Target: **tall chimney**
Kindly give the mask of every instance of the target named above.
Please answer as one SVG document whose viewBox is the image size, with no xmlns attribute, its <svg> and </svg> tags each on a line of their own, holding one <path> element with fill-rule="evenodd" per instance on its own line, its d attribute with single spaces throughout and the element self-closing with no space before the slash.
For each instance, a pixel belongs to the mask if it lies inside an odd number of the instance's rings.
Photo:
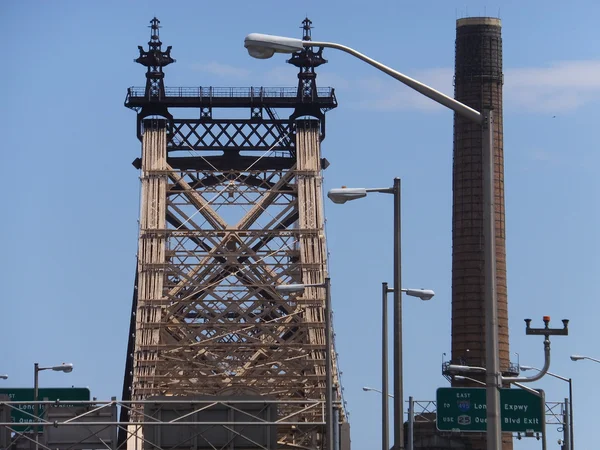
<svg viewBox="0 0 600 450">
<path fill-rule="evenodd" d="M 485 283 L 484 263 L 482 141 L 481 126 L 455 113 L 454 121 L 453 201 L 452 302 L 452 363 L 457 364 L 486 367 L 486 329 L 484 295 Z M 479 111 L 488 108 L 494 112 L 494 174 L 496 253 L 496 275 L 498 306 L 500 368 L 502 372 L 510 371 L 507 297 L 505 235 L 504 176 L 503 140 L 503 87 L 501 21 L 497 18 L 481 17 L 457 19 L 455 67 L 455 99 Z M 485 449 L 485 439 L 470 439 L 474 449 Z M 503 450 L 512 449 L 512 442 L 505 432 Z M 472 384 L 456 381 L 453 386 L 468 386 Z M 469 374 L 483 381 L 485 377 Z"/>
</svg>

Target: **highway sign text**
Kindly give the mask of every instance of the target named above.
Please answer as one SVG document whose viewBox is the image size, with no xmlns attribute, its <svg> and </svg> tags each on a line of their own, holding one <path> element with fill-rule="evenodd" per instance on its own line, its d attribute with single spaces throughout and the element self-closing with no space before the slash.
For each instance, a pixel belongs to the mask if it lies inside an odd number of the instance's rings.
<svg viewBox="0 0 600 450">
<path fill-rule="evenodd" d="M 485 432 L 487 427 L 486 388 L 437 388 L 437 429 L 444 431 L 462 431 Z M 501 430 L 508 432 L 541 432 L 543 424 L 543 407 L 541 397 L 521 389 L 507 389 L 500 389 Z"/>
<path fill-rule="evenodd" d="M 0 395 L 8 396 L 8 401 L 13 402 L 24 402 L 24 404 L 18 405 L 16 409 L 11 410 L 11 422 L 25 425 L 13 427 L 18 431 L 25 431 L 31 428 L 28 424 L 33 424 L 35 416 L 35 409 L 33 404 L 25 402 L 34 402 L 34 388 L 0 388 Z M 38 400 L 42 401 L 46 399 L 53 401 L 59 400 L 62 401 L 90 401 L 90 392 L 89 388 L 40 388 L 38 391 Z M 39 405 L 39 416 L 41 417 L 45 410 L 44 405 Z M 67 403 L 60 404 L 63 406 L 73 406 Z"/>
</svg>

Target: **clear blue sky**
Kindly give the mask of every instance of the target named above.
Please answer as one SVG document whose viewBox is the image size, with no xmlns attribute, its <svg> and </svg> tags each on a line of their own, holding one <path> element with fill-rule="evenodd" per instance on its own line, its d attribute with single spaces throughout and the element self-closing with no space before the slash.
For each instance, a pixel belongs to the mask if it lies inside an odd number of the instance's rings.
<svg viewBox="0 0 600 450">
<path fill-rule="evenodd" d="M 121 394 L 135 262 L 139 205 L 139 174 L 130 164 L 141 152 L 135 133 L 135 114 L 123 106 L 127 86 L 144 84 L 144 68 L 133 63 L 139 45 L 147 45 L 149 20 L 156 15 L 162 22 L 161 38 L 178 62 L 167 68 L 167 86 L 296 86 L 296 70 L 281 56 L 265 62 L 251 59 L 243 47 L 243 38 L 250 31 L 300 36 L 300 23 L 307 14 L 314 23 L 313 38 L 344 43 L 452 95 L 455 19 L 466 16 L 499 15 L 503 22 L 505 89 L 505 171 L 509 309 L 512 359 L 528 365 L 542 366 L 542 338 L 525 336 L 523 318 L 531 318 L 540 327 L 542 315 L 551 315 L 554 327 L 564 318 L 570 318 L 570 336 L 552 339 L 552 372 L 574 379 L 575 429 L 578 448 L 597 447 L 598 363 L 569 361 L 572 352 L 600 358 L 597 333 L 600 309 L 596 287 L 600 268 L 598 152 L 597 128 L 600 121 L 600 49 L 597 24 L 600 8 L 596 2 L 520 1 L 344 1 L 256 2 L 224 1 L 213 2 L 81 1 L 4 1 L 0 5 L 4 68 L 0 72 L 0 116 L 3 219 L 0 223 L 3 253 L 0 270 L 3 291 L 0 306 L 0 371 L 10 376 L 3 386 L 32 386 L 33 364 L 75 363 L 72 374 L 43 373 L 43 386 L 88 386 L 99 399 Z M 436 387 L 449 386 L 439 370 L 443 352 L 450 353 L 452 114 L 368 66 L 340 52 L 325 51 L 329 63 L 319 69 L 318 85 L 335 87 L 340 106 L 327 114 L 327 136 L 322 149 L 331 166 L 325 171 L 325 188 L 348 186 L 378 187 L 390 185 L 395 175 L 403 179 L 403 274 L 405 287 L 433 288 L 438 295 L 428 304 L 404 299 L 405 393 L 421 400 L 435 400 Z M 392 205 L 390 196 L 380 195 L 342 206 L 326 203 L 337 349 L 352 426 L 353 450 L 377 449 L 380 437 L 379 394 L 363 392 L 361 386 L 380 387 L 380 282 L 392 280 Z M 546 378 L 534 386 L 546 389 L 548 400 L 561 401 L 567 394 L 567 384 Z M 535 439 L 515 442 L 515 449 L 541 448 Z M 557 430 L 550 428 L 549 448 L 556 448 Z"/>
</svg>

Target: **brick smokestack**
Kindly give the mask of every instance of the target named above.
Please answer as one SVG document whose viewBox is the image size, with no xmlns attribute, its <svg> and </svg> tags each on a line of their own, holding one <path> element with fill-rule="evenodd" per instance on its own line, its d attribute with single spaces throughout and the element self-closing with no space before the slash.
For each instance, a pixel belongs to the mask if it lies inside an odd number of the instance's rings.
<svg viewBox="0 0 600 450">
<path fill-rule="evenodd" d="M 485 305 L 484 300 L 485 285 L 483 213 L 482 127 L 455 113 L 454 122 L 453 199 L 452 306 L 452 363 L 480 367 L 486 367 Z M 517 375 L 510 369 L 506 277 L 503 138 L 502 92 L 503 88 L 501 22 L 497 18 L 475 17 L 456 20 L 455 99 L 479 111 L 488 108 L 494 111 L 494 149 L 496 264 L 496 275 L 498 306 L 500 369 L 504 374 Z M 415 423 L 415 449 L 438 450 L 452 448 L 461 448 L 473 450 L 487 450 L 485 433 L 448 433 L 437 430 L 433 422 L 436 417 L 425 411 L 421 416 L 432 421 Z M 512 450 L 512 433 L 502 433 L 502 450 Z M 474 383 L 459 380 L 451 382 L 454 387 L 482 387 Z M 472 372 L 469 377 L 485 382 L 485 377 Z M 442 372 L 449 377 L 446 364 Z"/>
<path fill-rule="evenodd" d="M 484 300 L 485 278 L 484 263 L 482 148 L 481 126 L 455 114 L 454 119 L 453 208 L 452 295 L 452 363 L 485 367 L 486 359 L 485 307 Z M 509 344 L 507 298 L 505 235 L 503 132 L 503 86 L 501 21 L 495 18 L 475 17 L 456 20 L 455 99 L 479 111 L 490 107 L 494 114 L 495 229 L 496 237 L 496 275 L 498 306 L 500 370 L 507 373 L 509 366 Z M 505 432 L 503 450 L 513 448 L 510 438 Z M 477 439 L 470 439 L 474 449 L 485 448 L 485 441 L 479 443 Z M 464 382 L 454 382 L 453 386 L 469 386 Z"/>
<path fill-rule="evenodd" d="M 485 368 L 484 246 L 483 227 L 482 140 L 481 126 L 455 114 L 454 125 L 453 202 L 452 299 L 452 361 Z M 509 361 L 505 242 L 502 88 L 503 81 L 501 27 L 500 20 L 493 18 L 467 18 L 457 20 L 455 75 L 455 99 L 479 111 L 490 107 L 494 112 L 495 196 L 496 262 L 496 277 L 498 298 L 500 365 L 503 371 L 508 368 Z"/>
</svg>

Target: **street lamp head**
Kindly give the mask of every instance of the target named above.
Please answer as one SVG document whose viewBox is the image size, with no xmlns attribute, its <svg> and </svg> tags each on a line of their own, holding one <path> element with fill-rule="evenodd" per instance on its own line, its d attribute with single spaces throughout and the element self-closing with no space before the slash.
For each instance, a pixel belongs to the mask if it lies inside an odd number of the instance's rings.
<svg viewBox="0 0 600 450">
<path fill-rule="evenodd" d="M 8 375 L 6 374 L 0 374 L 0 379 L 4 379 L 4 380 L 8 379 Z"/>
<path fill-rule="evenodd" d="M 535 370 L 539 371 L 540 370 L 531 366 L 523 365 L 519 365 L 519 369 L 524 371 L 531 370 Z"/>
<path fill-rule="evenodd" d="M 250 56 L 259 59 L 267 59 L 271 57 L 276 53 L 293 53 L 304 48 L 304 41 L 300 39 L 277 36 L 257 33 L 252 33 L 247 35 L 244 41 L 244 45 Z"/>
<path fill-rule="evenodd" d="M 73 364 L 71 363 L 63 363 L 63 364 L 56 366 L 51 367 L 51 370 L 56 371 L 64 372 L 65 373 L 69 373 L 73 371 Z"/>
<path fill-rule="evenodd" d="M 373 388 L 366 387 L 362 387 L 362 390 L 365 391 L 371 391 L 372 389 Z"/>
<path fill-rule="evenodd" d="M 459 373 L 463 372 L 467 372 L 469 371 L 469 367 L 468 366 L 451 364 L 447 366 L 447 370 L 450 372 L 455 372 Z"/>
<path fill-rule="evenodd" d="M 570 358 L 572 361 L 576 361 L 585 359 L 585 357 L 584 356 L 576 355 L 571 355 Z"/>
<path fill-rule="evenodd" d="M 470 366 L 460 365 L 451 364 L 447 366 L 447 370 L 452 373 L 453 372 L 457 373 L 480 372 L 485 372 L 486 370 L 485 368 L 481 367 Z"/>
<path fill-rule="evenodd" d="M 294 293 L 301 292 L 305 290 L 306 286 L 305 284 L 282 284 L 284 285 L 279 285 L 275 286 L 275 288 L 278 292 L 287 293 Z"/>
<path fill-rule="evenodd" d="M 364 188 L 347 188 L 343 187 L 343 188 L 329 190 L 327 195 L 334 203 L 338 204 L 342 204 L 348 201 L 353 200 L 360 198 L 366 197 L 368 191 Z"/>
<path fill-rule="evenodd" d="M 421 300 L 425 301 L 429 300 L 434 297 L 435 293 L 433 290 L 423 289 L 403 289 L 402 291 L 406 293 L 407 295 L 420 298 Z"/>
</svg>

